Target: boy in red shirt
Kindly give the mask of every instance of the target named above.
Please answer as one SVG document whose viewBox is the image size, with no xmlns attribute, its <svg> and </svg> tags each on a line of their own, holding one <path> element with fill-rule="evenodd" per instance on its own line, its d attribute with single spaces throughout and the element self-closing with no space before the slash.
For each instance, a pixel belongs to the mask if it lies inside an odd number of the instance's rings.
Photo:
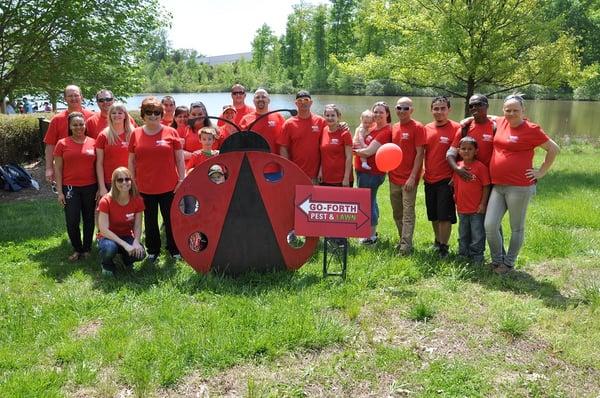
<svg viewBox="0 0 600 398">
<path fill-rule="evenodd" d="M 202 147 L 202 149 L 193 153 L 192 156 L 186 166 L 187 171 L 188 175 L 190 171 L 201 163 L 210 158 L 219 154 L 219 150 L 213 150 L 212 147 L 215 140 L 216 130 L 212 127 L 203 127 L 200 131 L 200 140 Z"/>
<path fill-rule="evenodd" d="M 469 172 L 473 178 L 468 181 L 460 177 L 459 173 L 455 171 L 453 178 L 455 200 L 459 216 L 459 247 L 458 254 L 477 264 L 482 264 L 485 247 L 485 237 L 484 220 L 490 188 L 490 178 L 487 166 L 475 159 L 478 146 L 477 142 L 473 137 L 467 136 L 460 140 L 459 153 L 463 160 L 457 163 L 458 167 Z"/>
</svg>

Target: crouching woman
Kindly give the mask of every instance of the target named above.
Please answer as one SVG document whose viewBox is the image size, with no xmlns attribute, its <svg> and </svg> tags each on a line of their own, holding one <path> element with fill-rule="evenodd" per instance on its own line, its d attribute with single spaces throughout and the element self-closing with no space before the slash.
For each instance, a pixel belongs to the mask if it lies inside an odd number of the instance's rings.
<svg viewBox="0 0 600 398">
<path fill-rule="evenodd" d="M 98 241 L 103 275 L 112 276 L 115 271 L 114 259 L 119 253 L 126 268 L 131 268 L 134 262 L 141 260 L 145 257 L 145 252 L 143 247 L 140 243 L 142 219 L 142 214 L 144 210 L 144 203 L 132 178 L 130 171 L 124 167 L 118 167 L 112 174 L 110 191 L 100 199 L 98 206 L 98 227 L 100 232 Z"/>
</svg>

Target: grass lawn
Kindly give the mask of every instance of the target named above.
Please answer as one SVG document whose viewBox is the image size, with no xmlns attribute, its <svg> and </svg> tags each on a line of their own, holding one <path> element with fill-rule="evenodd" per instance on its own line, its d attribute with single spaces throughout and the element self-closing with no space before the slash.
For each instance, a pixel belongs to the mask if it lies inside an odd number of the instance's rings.
<svg viewBox="0 0 600 398">
<path fill-rule="evenodd" d="M 427 397 L 481 396 L 534 397 L 565 396 L 600 397 L 600 198 L 600 148 L 572 145 L 563 150 L 550 174 L 541 181 L 529 209 L 525 243 L 515 272 L 499 277 L 487 269 L 462 264 L 453 257 L 441 262 L 428 251 L 433 235 L 426 219 L 422 186 L 418 187 L 416 253 L 407 259 L 393 255 L 397 237 L 391 214 L 386 181 L 378 195 L 382 212 L 379 245 L 367 249 L 352 243 L 347 280 L 321 276 L 321 252 L 296 273 L 248 275 L 235 279 L 196 274 L 186 263 L 161 260 L 158 264 L 138 263 L 134 271 L 113 279 L 101 278 L 96 251 L 90 260 L 73 264 L 65 259 L 72 252 L 67 240 L 62 212 L 53 200 L 0 202 L 0 397 L 209 396 L 404 396 Z M 455 227 L 450 250 L 457 249 Z"/>
</svg>

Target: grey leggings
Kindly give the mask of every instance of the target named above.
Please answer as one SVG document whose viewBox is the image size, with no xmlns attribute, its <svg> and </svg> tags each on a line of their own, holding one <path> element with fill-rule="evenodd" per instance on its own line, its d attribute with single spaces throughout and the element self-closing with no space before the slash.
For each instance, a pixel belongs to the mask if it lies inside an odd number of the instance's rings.
<svg viewBox="0 0 600 398">
<path fill-rule="evenodd" d="M 489 245 L 492 262 L 496 264 L 504 264 L 511 267 L 515 264 L 518 254 L 523 243 L 527 207 L 531 198 L 535 193 L 536 189 L 535 185 L 525 186 L 495 185 L 492 190 L 488 203 L 484 224 L 487 240 Z M 501 229 L 502 219 L 507 210 L 509 214 L 511 233 L 510 244 L 506 253 L 504 256 L 503 240 Z"/>
</svg>

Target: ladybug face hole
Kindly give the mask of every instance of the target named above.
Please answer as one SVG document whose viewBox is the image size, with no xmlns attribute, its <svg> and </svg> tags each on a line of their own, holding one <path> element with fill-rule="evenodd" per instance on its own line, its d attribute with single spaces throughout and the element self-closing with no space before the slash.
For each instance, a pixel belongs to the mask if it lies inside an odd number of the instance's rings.
<svg viewBox="0 0 600 398">
<path fill-rule="evenodd" d="M 304 236 L 300 236 L 296 235 L 294 229 L 287 234 L 286 240 L 289 246 L 295 249 L 299 249 L 303 247 L 304 246 L 306 242 L 306 238 Z"/>
<path fill-rule="evenodd" d="M 264 177 L 267 182 L 279 182 L 283 177 L 283 171 L 282 166 L 275 162 L 269 162 L 264 166 L 263 173 Z"/>
<path fill-rule="evenodd" d="M 220 164 L 214 164 L 209 168 L 208 175 L 209 179 L 212 183 L 217 184 L 221 184 L 225 182 L 227 180 L 228 176 L 227 168 L 224 166 Z"/>
<path fill-rule="evenodd" d="M 188 239 L 188 245 L 191 250 L 195 252 L 200 252 L 204 250 L 205 250 L 208 245 L 208 241 L 207 237 L 204 233 L 200 232 L 193 232 Z"/>
<path fill-rule="evenodd" d="M 199 203 L 197 199 L 193 196 L 191 195 L 187 195 L 183 196 L 179 203 L 179 210 L 185 215 L 192 215 L 198 212 L 199 208 Z"/>
</svg>

